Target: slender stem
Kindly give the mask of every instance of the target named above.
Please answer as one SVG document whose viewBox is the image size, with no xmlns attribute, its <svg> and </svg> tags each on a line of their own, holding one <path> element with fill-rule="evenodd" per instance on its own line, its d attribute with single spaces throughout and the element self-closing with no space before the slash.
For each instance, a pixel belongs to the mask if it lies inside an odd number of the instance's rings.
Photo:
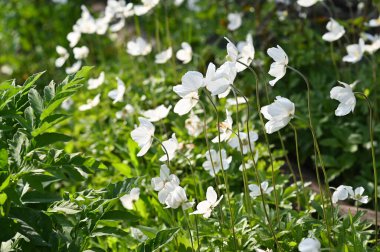
<svg viewBox="0 0 380 252">
<path fill-rule="evenodd" d="M 277 222 L 280 223 L 279 206 L 278 199 L 278 195 L 276 187 L 275 175 L 274 168 L 274 162 L 272 154 L 270 148 L 268 137 L 266 132 L 265 127 L 264 121 L 261 113 L 260 112 L 261 107 L 259 97 L 259 85 L 258 78 L 257 74 L 252 67 L 246 65 L 248 68 L 253 74 L 255 78 L 256 82 L 256 99 L 257 107 L 259 114 L 260 121 L 265 138 L 266 144 L 270 159 L 271 165 L 272 181 L 274 194 L 275 200 L 276 214 Z M 241 63 L 240 61 L 237 62 Z"/>
<path fill-rule="evenodd" d="M 160 141 L 157 137 L 153 136 L 154 139 L 159 142 L 159 143 L 163 149 L 166 155 L 167 159 L 166 162 L 169 169 L 170 167 L 170 162 L 169 155 L 167 150 L 161 141 L 161 139 Z"/>
<path fill-rule="evenodd" d="M 371 148 L 372 163 L 374 179 L 374 189 L 375 197 L 374 195 L 375 207 L 375 243 L 377 246 L 378 240 L 378 181 L 376 164 L 375 155 L 374 139 L 373 132 L 373 124 L 374 126 L 373 117 L 373 110 L 372 105 L 369 99 L 364 93 L 360 92 L 355 92 L 356 95 L 359 95 L 363 97 L 366 101 L 368 106 L 369 114 L 369 132 L 370 136 Z"/>
<path fill-rule="evenodd" d="M 310 100 L 310 92 L 311 94 L 310 85 L 308 79 L 301 72 L 294 68 L 288 65 L 287 68 L 288 68 L 293 71 L 301 77 L 304 81 L 307 87 L 307 101 L 308 115 L 309 127 L 312 135 L 314 148 L 317 155 L 316 158 L 316 166 L 317 164 L 317 156 L 318 158 L 323 172 L 326 189 L 326 193 L 328 194 L 329 200 L 331 207 L 331 213 L 333 224 L 334 222 L 333 205 L 328 182 L 327 175 L 322 157 L 320 151 L 318 143 L 313 125 L 312 121 Z M 329 243 L 331 243 L 330 230 L 330 224 L 328 220 L 326 215 L 325 214 L 326 219 L 325 220 L 327 227 L 328 233 Z M 322 199 L 323 207 L 325 208 L 324 202 Z M 317 165 L 316 170 L 318 170 L 318 166 Z M 321 196 L 323 193 L 323 191 L 321 191 Z M 320 175 L 317 172 L 318 176 Z"/>
<path fill-rule="evenodd" d="M 337 80 L 341 79 L 340 78 L 339 72 L 337 66 L 336 59 L 335 61 L 334 53 L 333 42 L 330 42 L 330 56 L 332 61 L 336 76 Z"/>
<path fill-rule="evenodd" d="M 297 164 L 299 175 L 301 180 L 301 184 L 302 190 L 304 194 L 304 199 L 307 204 L 308 202 L 306 191 L 304 187 L 304 179 L 302 173 L 302 169 L 301 169 L 299 153 L 298 144 L 298 136 L 296 127 L 291 123 L 289 123 L 292 128 L 294 132 L 295 145 L 296 149 L 296 154 Z"/>
<path fill-rule="evenodd" d="M 243 146 L 240 136 L 239 119 L 239 106 L 237 96 L 235 91 L 233 87 L 232 90 L 235 98 L 236 104 L 236 117 L 237 133 L 236 135 L 239 141 L 241 155 L 242 159 L 243 173 L 243 181 L 244 187 L 247 212 L 248 214 L 252 214 L 251 210 L 251 206 L 250 202 L 248 186 L 248 180 L 246 166 L 244 161 L 244 157 Z M 246 133 L 249 135 L 249 132 Z"/>
<path fill-rule="evenodd" d="M 210 95 L 206 92 L 204 92 L 208 98 L 211 103 L 213 107 L 217 117 L 218 137 L 218 144 L 220 161 L 222 174 L 224 179 L 226 190 L 228 204 L 231 217 L 230 221 L 231 227 L 233 233 L 234 243 L 235 250 L 237 250 L 237 241 L 234 226 L 235 221 L 234 220 L 234 215 L 231 202 L 228 179 L 225 173 L 222 160 L 222 155 L 221 150 L 222 150 L 221 146 L 220 133 L 220 120 L 217 108 Z"/>
<path fill-rule="evenodd" d="M 215 170 L 213 159 L 211 153 L 211 149 L 210 144 L 208 139 L 207 120 L 206 110 L 205 107 L 201 101 L 199 99 L 198 104 L 200 104 L 203 110 L 204 114 L 204 131 L 206 143 L 208 151 L 210 158 L 211 165 L 214 173 L 215 177 L 216 188 L 218 195 L 221 195 L 219 188 L 219 186 L 221 183 L 219 178 Z M 224 217 L 221 204 L 219 204 L 219 207 L 218 207 L 221 218 L 221 224 L 225 223 L 224 222 Z"/>
<path fill-rule="evenodd" d="M 264 213 L 268 222 L 268 225 L 271 233 L 275 242 L 277 248 L 281 251 L 279 244 L 277 240 L 276 235 L 273 228 L 273 225 L 270 219 L 266 206 L 265 196 L 263 190 L 261 186 L 261 182 L 259 176 L 258 169 L 256 165 L 253 149 L 250 138 L 249 122 L 250 116 L 250 107 L 248 101 L 248 100 L 245 95 L 242 94 L 236 87 L 232 85 L 232 88 L 243 97 L 247 106 L 247 117 L 246 126 L 248 134 L 248 142 L 254 169 L 255 173 L 255 177 L 258 185 L 259 185 L 262 203 L 263 205 Z M 258 81 L 256 78 L 256 82 Z M 254 76 L 257 77 L 257 75 Z"/>
<path fill-rule="evenodd" d="M 190 224 L 186 213 L 184 209 L 182 207 L 183 214 L 187 224 L 187 227 L 191 242 L 192 250 L 193 252 L 195 251 L 194 248 L 193 238 L 191 232 L 190 228 Z"/>
</svg>

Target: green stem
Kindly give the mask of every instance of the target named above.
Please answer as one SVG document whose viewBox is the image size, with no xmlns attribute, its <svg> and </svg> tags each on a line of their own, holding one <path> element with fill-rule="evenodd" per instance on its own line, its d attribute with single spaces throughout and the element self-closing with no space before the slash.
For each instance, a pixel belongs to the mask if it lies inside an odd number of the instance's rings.
<svg viewBox="0 0 380 252">
<path fill-rule="evenodd" d="M 184 209 L 182 208 L 183 213 L 185 220 L 187 224 L 187 227 L 191 242 L 192 250 L 193 252 L 195 251 L 194 248 L 193 238 L 191 233 L 189 221 L 187 217 L 187 215 Z"/>
<path fill-rule="evenodd" d="M 234 226 L 235 221 L 234 220 L 234 215 L 231 202 L 228 179 L 225 173 L 222 160 L 222 156 L 221 152 L 222 148 L 221 149 L 220 130 L 220 120 L 217 108 L 210 95 L 206 92 L 205 93 L 211 103 L 213 107 L 217 117 L 218 135 L 218 144 L 220 161 L 221 167 L 222 175 L 224 179 L 226 190 L 228 204 L 231 217 L 230 221 L 231 229 L 233 234 L 234 242 L 234 247 L 236 251 L 237 249 L 237 241 Z"/>
<path fill-rule="evenodd" d="M 374 195 L 375 207 L 375 243 L 377 246 L 378 240 L 378 181 L 376 164 L 375 155 L 374 139 L 373 132 L 373 124 L 374 126 L 373 117 L 373 110 L 372 105 L 368 97 L 363 93 L 359 92 L 355 92 L 355 94 L 362 96 L 366 101 L 368 106 L 369 114 L 369 132 L 370 136 L 371 148 L 372 163 L 374 179 L 374 189 L 375 197 Z"/>
<path fill-rule="evenodd" d="M 322 170 L 324 177 L 326 189 L 326 193 L 328 194 L 329 200 L 331 207 L 331 215 L 333 219 L 333 224 L 334 222 L 333 205 L 329 187 L 329 184 L 327 179 L 327 175 L 322 157 L 320 151 L 318 143 L 313 125 L 312 121 L 310 100 L 310 92 L 311 94 L 310 85 L 308 79 L 301 72 L 294 68 L 288 65 L 287 68 L 288 68 L 293 71 L 301 77 L 304 81 L 306 85 L 307 89 L 307 99 L 308 117 L 309 127 L 312 135 L 314 148 L 317 155 L 316 158 L 316 166 L 317 165 L 317 156 L 318 157 Z M 331 232 L 330 224 L 326 216 L 325 215 L 326 219 L 325 220 L 328 232 L 328 236 L 330 245 L 331 248 L 331 243 L 330 230 Z M 324 209 L 326 207 L 323 200 L 322 201 Z M 322 195 L 323 194 L 323 190 L 322 189 L 321 194 Z M 318 165 L 315 169 L 318 170 Z M 317 172 L 318 176 L 320 175 Z"/>
</svg>

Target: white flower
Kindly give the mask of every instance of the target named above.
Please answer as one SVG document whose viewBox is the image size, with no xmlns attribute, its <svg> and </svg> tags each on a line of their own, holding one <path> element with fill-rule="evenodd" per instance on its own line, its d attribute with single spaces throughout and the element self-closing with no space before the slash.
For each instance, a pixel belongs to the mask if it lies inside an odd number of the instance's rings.
<svg viewBox="0 0 380 252">
<path fill-rule="evenodd" d="M 354 194 L 353 190 L 351 186 L 340 185 L 339 187 L 335 189 L 334 193 L 332 195 L 332 201 L 334 204 L 338 202 L 339 201 L 345 200 L 347 199 L 349 195 L 354 195 Z"/>
<path fill-rule="evenodd" d="M 97 106 L 100 102 L 100 94 L 97 95 L 93 98 L 95 99 L 89 99 L 87 100 L 87 104 L 85 104 L 81 105 L 78 109 L 80 110 L 78 111 L 84 111 L 89 110 Z"/>
<path fill-rule="evenodd" d="M 181 206 L 183 209 L 184 210 L 185 210 L 193 206 L 194 202 L 189 202 L 187 198 L 185 190 L 180 186 L 176 186 L 169 194 L 166 199 L 165 202 L 165 203 L 169 209 L 170 208 L 176 209 Z"/>
<path fill-rule="evenodd" d="M 122 102 L 123 101 L 123 97 L 125 93 L 125 89 L 126 90 L 124 82 L 118 77 L 116 77 L 117 83 L 117 89 L 111 90 L 108 94 L 108 96 L 112 99 L 114 104 L 118 102 Z"/>
<path fill-rule="evenodd" d="M 155 129 L 154 125 L 148 120 L 144 118 L 140 117 L 139 116 L 140 126 L 136 128 L 131 132 L 131 136 L 134 141 L 138 144 L 141 149 L 137 156 L 142 156 L 146 154 L 152 144 L 154 135 Z"/>
<path fill-rule="evenodd" d="M 149 238 L 139 229 L 138 228 L 130 227 L 131 235 L 132 237 L 140 242 L 143 242 Z"/>
<path fill-rule="evenodd" d="M 143 5 L 135 5 L 134 7 L 134 11 L 135 15 L 140 16 L 145 14 L 151 10 L 153 8 L 159 3 L 159 0 L 142 0 Z"/>
<path fill-rule="evenodd" d="M 69 57 L 69 54 L 67 50 L 63 47 L 58 45 L 57 47 L 56 45 L 56 52 L 58 53 L 59 57 L 60 58 L 57 58 L 55 62 L 55 66 L 58 67 L 58 68 L 63 66 L 66 61 Z"/>
<path fill-rule="evenodd" d="M 364 50 L 365 52 L 365 46 L 364 41 L 361 37 L 358 44 L 352 44 L 347 46 L 346 48 L 348 55 L 347 55 L 343 57 L 343 61 L 346 62 L 355 63 L 361 60 L 363 56 Z"/>
<path fill-rule="evenodd" d="M 72 48 L 76 46 L 79 41 L 81 37 L 81 33 L 76 31 L 71 31 L 73 32 L 68 33 L 67 37 L 66 37 L 69 42 L 69 46 Z"/>
<path fill-rule="evenodd" d="M 75 62 L 71 67 L 67 67 L 66 70 L 65 68 L 66 74 L 71 74 L 75 73 L 80 70 L 81 66 L 82 66 L 82 62 L 80 61 Z"/>
<path fill-rule="evenodd" d="M 245 64 L 244 65 L 238 62 L 236 64 L 236 68 L 237 72 L 241 72 L 247 68 L 246 65 L 249 66 L 252 62 L 254 58 L 255 54 L 255 49 L 254 49 L 252 36 L 251 34 L 247 34 L 246 39 L 246 41 L 242 41 L 238 42 L 237 47 L 239 53 L 238 57 L 238 61 L 239 61 Z"/>
<path fill-rule="evenodd" d="M 102 71 L 98 77 L 99 78 L 90 78 L 88 81 L 88 89 L 90 90 L 95 89 L 102 85 L 104 83 L 105 77 L 105 73 Z"/>
<path fill-rule="evenodd" d="M 250 191 L 250 195 L 252 198 L 256 198 L 256 197 L 261 195 L 261 191 L 259 186 L 255 184 L 251 184 L 247 186 L 251 192 Z M 261 188 L 264 194 L 269 194 L 273 191 L 273 187 L 269 187 L 269 183 L 267 181 L 263 181 L 261 184 Z"/>
<path fill-rule="evenodd" d="M 168 114 L 172 107 L 172 106 L 165 107 L 164 105 L 160 105 L 154 109 L 148 110 L 141 113 L 142 115 L 152 122 L 156 122 L 162 119 L 167 117 Z"/>
<path fill-rule="evenodd" d="M 196 137 L 202 133 L 203 131 L 203 124 L 199 117 L 197 115 L 192 112 L 191 113 L 188 119 L 186 119 L 185 123 L 185 127 L 187 130 L 189 135 Z"/>
<path fill-rule="evenodd" d="M 270 134 L 279 130 L 286 126 L 290 121 L 293 117 L 295 113 L 295 107 L 293 102 L 286 98 L 280 96 L 276 96 L 276 100 L 272 104 L 262 107 L 260 111 L 267 120 L 269 120 L 265 125 L 266 133 Z"/>
<path fill-rule="evenodd" d="M 70 96 L 69 98 L 68 98 L 62 102 L 61 107 L 63 109 L 67 111 L 71 108 L 74 103 L 74 102 Z"/>
<path fill-rule="evenodd" d="M 124 208 L 128 209 L 129 210 L 133 210 L 133 202 L 138 200 L 139 198 L 140 193 L 140 189 L 138 188 L 132 188 L 129 194 L 127 194 L 121 197 L 120 200 Z"/>
<path fill-rule="evenodd" d="M 152 186 L 155 191 L 160 191 L 164 189 L 165 188 L 165 184 L 171 182 L 176 184 L 179 185 L 179 178 L 174 174 L 170 174 L 170 171 L 166 164 L 162 164 L 160 170 L 160 176 L 158 177 L 152 178 L 151 183 Z M 163 202 L 165 201 L 164 199 Z"/>
<path fill-rule="evenodd" d="M 350 194 L 350 197 L 355 200 L 361 202 L 359 203 L 367 204 L 369 200 L 367 195 L 363 196 L 364 190 L 364 188 L 363 187 L 359 187 L 354 190 L 353 194 Z M 350 190 L 349 193 L 352 193 Z"/>
<path fill-rule="evenodd" d="M 251 159 L 250 159 L 246 162 L 245 162 L 243 166 L 243 162 L 239 167 L 239 171 L 244 171 L 244 165 L 247 170 L 253 167 L 254 167 L 255 163 L 257 163 L 259 156 L 259 155 L 258 151 L 255 152 L 254 161 Z"/>
<path fill-rule="evenodd" d="M 241 26 L 242 22 L 242 14 L 240 13 L 229 13 L 227 17 L 227 18 L 229 22 L 227 28 L 232 31 L 233 31 L 237 29 Z"/>
<path fill-rule="evenodd" d="M 189 214 L 202 214 L 204 218 L 209 218 L 211 215 L 213 210 L 219 203 L 223 198 L 223 194 L 219 199 L 218 201 L 217 196 L 217 194 L 214 189 L 214 188 L 210 186 L 210 187 L 207 188 L 206 196 L 206 200 L 200 202 L 197 206 L 197 210 Z"/>
<path fill-rule="evenodd" d="M 227 109 L 226 112 L 226 120 L 220 123 L 219 127 L 220 137 L 220 141 L 227 141 L 230 137 L 232 133 L 232 127 L 233 121 L 230 113 Z M 219 136 L 216 136 L 212 141 L 213 143 L 217 143 L 219 140 Z"/>
<path fill-rule="evenodd" d="M 268 73 L 276 79 L 269 81 L 270 86 L 274 86 L 278 80 L 280 80 L 286 73 L 286 68 L 288 64 L 288 57 L 284 50 L 278 45 L 277 44 L 277 48 L 274 47 L 267 50 L 268 55 L 276 62 L 271 63 L 270 69 Z"/>
<path fill-rule="evenodd" d="M 152 49 L 151 45 L 145 41 L 142 37 L 138 37 L 133 41 L 129 41 L 127 44 L 127 52 L 131 55 L 133 56 L 146 55 L 150 53 Z"/>
<path fill-rule="evenodd" d="M 221 155 L 222 161 L 218 152 L 213 149 L 212 149 L 206 153 L 206 159 L 207 159 L 202 165 L 205 170 L 209 172 L 210 175 L 214 177 L 222 168 L 222 165 L 224 170 L 227 170 L 232 160 L 232 157 L 227 157 L 226 151 L 223 148 L 221 151 Z"/>
<path fill-rule="evenodd" d="M 89 52 L 89 51 L 88 47 L 84 46 L 80 47 L 76 47 L 73 49 L 74 57 L 75 59 L 79 60 L 84 59 L 88 56 Z"/>
<path fill-rule="evenodd" d="M 380 15 L 378 18 L 369 20 L 368 25 L 368 26 L 373 27 L 379 27 L 380 25 Z"/>
<path fill-rule="evenodd" d="M 300 243 L 298 246 L 298 250 L 301 252 L 319 252 L 321 248 L 321 245 L 318 239 L 314 238 L 304 238 Z"/>
<path fill-rule="evenodd" d="M 168 49 L 163 51 L 155 56 L 155 63 L 158 64 L 163 64 L 167 62 L 172 56 L 172 49 L 170 46 Z"/>
<path fill-rule="evenodd" d="M 109 19 L 106 18 L 108 17 L 103 17 L 105 18 L 98 18 L 96 21 L 96 34 L 100 35 L 104 35 L 109 27 Z"/>
<path fill-rule="evenodd" d="M 166 153 L 158 160 L 162 162 L 163 162 L 167 161 L 168 157 L 166 156 L 169 156 L 169 160 L 171 160 L 174 158 L 175 154 L 175 153 L 179 148 L 179 144 L 177 139 L 175 135 L 175 133 L 173 133 L 171 138 L 167 140 L 162 142 L 163 147 L 161 148 L 165 151 L 163 152 L 167 151 L 167 155 Z M 164 148 L 165 146 L 165 150 Z"/>
<path fill-rule="evenodd" d="M 199 100 L 199 96 L 197 92 L 191 92 L 178 101 L 174 108 L 174 112 L 181 116 L 188 113 L 198 102 Z"/>
<path fill-rule="evenodd" d="M 226 99 L 228 100 L 226 102 L 228 106 L 236 106 L 236 104 L 245 104 L 246 102 L 244 98 L 245 97 L 237 97 L 237 99 L 233 98 Z"/>
<path fill-rule="evenodd" d="M 182 83 L 173 87 L 173 91 L 179 95 L 181 97 L 183 97 L 191 93 L 199 91 L 198 90 L 198 89 L 205 86 L 203 76 L 202 74 L 196 71 L 189 71 L 182 77 L 181 82 Z"/>
<path fill-rule="evenodd" d="M 130 104 L 126 104 L 124 108 L 120 111 L 116 112 L 115 116 L 116 116 L 117 119 L 126 119 L 127 115 L 132 114 L 136 111 L 135 110 L 134 107 Z"/>
<path fill-rule="evenodd" d="M 322 38 L 324 40 L 330 42 L 335 41 L 339 39 L 345 34 L 345 30 L 343 26 L 342 26 L 336 21 L 332 18 L 329 19 L 331 20 L 327 23 L 326 28 L 329 31 L 323 35 Z"/>
<path fill-rule="evenodd" d="M 353 112 L 356 105 L 356 98 L 354 94 L 352 89 L 355 85 L 357 83 L 356 81 L 350 85 L 347 84 L 343 82 L 338 81 L 343 87 L 339 86 L 333 87 L 330 92 L 330 98 L 333 99 L 338 100 L 340 103 L 335 111 L 335 115 L 338 116 L 344 116 L 350 113 L 351 112 Z"/>
<path fill-rule="evenodd" d="M 310 7 L 315 4 L 319 1 L 324 1 L 322 0 L 297 0 L 297 4 L 303 7 Z"/>
<path fill-rule="evenodd" d="M 256 132 L 250 131 L 249 134 L 249 140 L 247 133 L 243 132 L 239 132 L 240 138 L 242 145 L 242 150 L 243 154 L 246 154 L 250 149 L 250 144 L 252 148 L 253 151 L 254 149 L 254 144 L 258 139 L 258 135 Z M 240 151 L 240 145 L 239 140 L 237 136 L 236 136 L 231 139 L 230 139 L 228 143 L 231 147 L 236 149 Z M 250 143 L 249 141 L 250 139 Z"/>
<path fill-rule="evenodd" d="M 367 39 L 371 42 L 371 44 L 367 44 L 364 46 L 364 50 L 370 54 L 374 54 L 376 51 L 380 49 L 380 35 L 377 35 L 373 36 L 369 34 L 365 34 L 367 35 Z"/>
<path fill-rule="evenodd" d="M 232 85 L 237 73 L 236 68 L 236 63 L 228 61 L 221 66 L 216 70 L 214 63 L 209 63 L 204 81 L 206 88 L 210 91 L 212 96 L 218 95 L 220 99 L 221 98 L 226 97 L 230 91 L 230 85 Z"/>
<path fill-rule="evenodd" d="M 189 63 L 192 59 L 192 48 L 189 43 L 185 42 L 182 42 L 181 45 L 182 49 L 178 50 L 176 54 L 176 58 L 181 61 L 182 61 L 183 64 L 185 64 Z"/>
</svg>

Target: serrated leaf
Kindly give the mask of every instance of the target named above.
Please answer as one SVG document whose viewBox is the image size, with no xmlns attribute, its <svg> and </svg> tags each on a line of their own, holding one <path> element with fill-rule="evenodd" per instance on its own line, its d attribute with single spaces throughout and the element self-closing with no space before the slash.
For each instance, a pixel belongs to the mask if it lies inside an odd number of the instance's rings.
<svg viewBox="0 0 380 252">
<path fill-rule="evenodd" d="M 114 227 L 108 227 L 109 226 L 105 227 L 97 228 L 92 232 L 91 237 L 106 236 L 115 236 L 121 238 L 125 238 L 128 234 L 128 233 L 118 228 Z"/>
<path fill-rule="evenodd" d="M 28 130 L 32 131 L 34 127 L 35 123 L 35 117 L 33 108 L 30 106 L 26 108 L 24 112 L 25 123 L 27 127 Z"/>
<path fill-rule="evenodd" d="M 55 85 L 54 81 L 51 81 L 48 86 L 47 85 L 44 89 L 44 99 L 45 103 L 48 103 L 49 102 L 54 98 L 55 94 Z"/>
<path fill-rule="evenodd" d="M 55 114 L 45 118 L 40 124 L 39 127 L 32 132 L 32 136 L 36 137 L 37 136 L 43 133 L 47 130 L 51 128 L 53 126 L 59 123 L 68 118 L 68 116 L 63 114 Z"/>
<path fill-rule="evenodd" d="M 34 191 L 29 191 L 24 194 L 21 199 L 23 203 L 49 203 L 61 200 L 61 198 L 55 194 L 50 193 L 46 192 Z"/>
<path fill-rule="evenodd" d="M 29 102 L 34 111 L 38 117 L 42 113 L 44 108 L 43 101 L 42 97 L 40 95 L 37 90 L 36 90 L 32 88 L 29 92 L 28 95 Z"/>
</svg>

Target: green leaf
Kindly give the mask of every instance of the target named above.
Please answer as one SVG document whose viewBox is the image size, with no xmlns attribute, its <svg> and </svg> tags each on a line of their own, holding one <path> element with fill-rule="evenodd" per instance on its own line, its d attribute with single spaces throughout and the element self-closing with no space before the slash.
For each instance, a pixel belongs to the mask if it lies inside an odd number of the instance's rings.
<svg viewBox="0 0 380 252">
<path fill-rule="evenodd" d="M 0 170 L 5 170 L 5 169 L 8 165 L 8 153 L 6 149 L 0 149 Z"/>
<path fill-rule="evenodd" d="M 40 120 L 44 120 L 44 119 L 52 114 L 62 103 L 64 101 L 69 97 L 74 94 L 75 94 L 76 91 L 74 90 L 72 91 L 68 91 L 62 92 L 55 96 L 49 103 L 45 109 L 42 113 L 40 117 Z"/>
<path fill-rule="evenodd" d="M 46 192 L 34 191 L 29 191 L 22 196 L 21 200 L 25 203 L 50 203 L 52 202 L 61 200 L 61 198 L 55 194 L 50 193 Z"/>
<path fill-rule="evenodd" d="M 107 188 L 107 191 L 106 198 L 110 199 L 112 198 L 116 198 L 130 192 L 136 179 L 134 178 L 127 178 L 126 180 L 118 182 L 114 184 L 110 184 Z"/>
<path fill-rule="evenodd" d="M 36 90 L 32 88 L 29 92 L 28 95 L 29 102 L 34 111 L 38 116 L 42 113 L 44 108 L 43 101 L 42 97 L 40 95 Z"/>
<path fill-rule="evenodd" d="M 8 240 L 15 236 L 20 225 L 20 224 L 13 220 L 14 219 L 6 218 L 0 218 L 0 225 L 1 229 L 0 236 L 0 243 Z"/>
<path fill-rule="evenodd" d="M 32 132 L 32 136 L 36 137 L 37 136 L 43 133 L 49 129 L 53 126 L 59 123 L 68 118 L 68 116 L 63 114 L 55 114 L 45 118 L 40 124 L 39 127 Z"/>
<path fill-rule="evenodd" d="M 102 217 L 103 220 L 122 220 L 127 222 L 128 224 L 138 222 L 140 218 L 139 217 L 139 216 L 133 214 L 127 211 L 123 210 L 113 210 L 105 213 Z"/>
<path fill-rule="evenodd" d="M 137 249 L 137 251 L 142 252 L 150 252 L 155 251 L 161 248 L 172 240 L 177 233 L 179 232 L 180 228 L 171 228 L 173 229 L 169 229 L 163 230 L 158 232 L 155 238 L 151 239 L 148 240 L 141 244 L 140 245 Z"/>
<path fill-rule="evenodd" d="M 22 92 L 24 94 L 26 94 L 29 90 L 35 83 L 45 72 L 45 71 L 41 72 L 35 74 L 31 76 L 25 81 L 23 85 Z"/>
<path fill-rule="evenodd" d="M 92 232 L 91 237 L 108 236 L 114 237 L 115 236 L 120 238 L 124 238 L 127 237 L 128 233 L 120 229 L 119 228 L 106 226 L 106 227 L 97 228 Z"/>
<path fill-rule="evenodd" d="M 45 102 L 49 102 L 54 98 L 55 94 L 55 85 L 54 81 L 51 81 L 48 86 L 47 85 L 44 89 L 44 100 Z"/>
<path fill-rule="evenodd" d="M 72 137 L 68 136 L 64 134 L 57 133 L 51 132 L 52 133 L 47 133 L 41 134 L 35 137 L 34 139 L 36 142 L 36 147 L 41 147 L 45 146 L 58 142 L 66 142 L 72 140 Z"/>
<path fill-rule="evenodd" d="M 26 108 L 24 112 L 25 122 L 26 128 L 30 131 L 32 131 L 35 125 L 35 117 L 33 108 L 30 106 Z"/>
</svg>

